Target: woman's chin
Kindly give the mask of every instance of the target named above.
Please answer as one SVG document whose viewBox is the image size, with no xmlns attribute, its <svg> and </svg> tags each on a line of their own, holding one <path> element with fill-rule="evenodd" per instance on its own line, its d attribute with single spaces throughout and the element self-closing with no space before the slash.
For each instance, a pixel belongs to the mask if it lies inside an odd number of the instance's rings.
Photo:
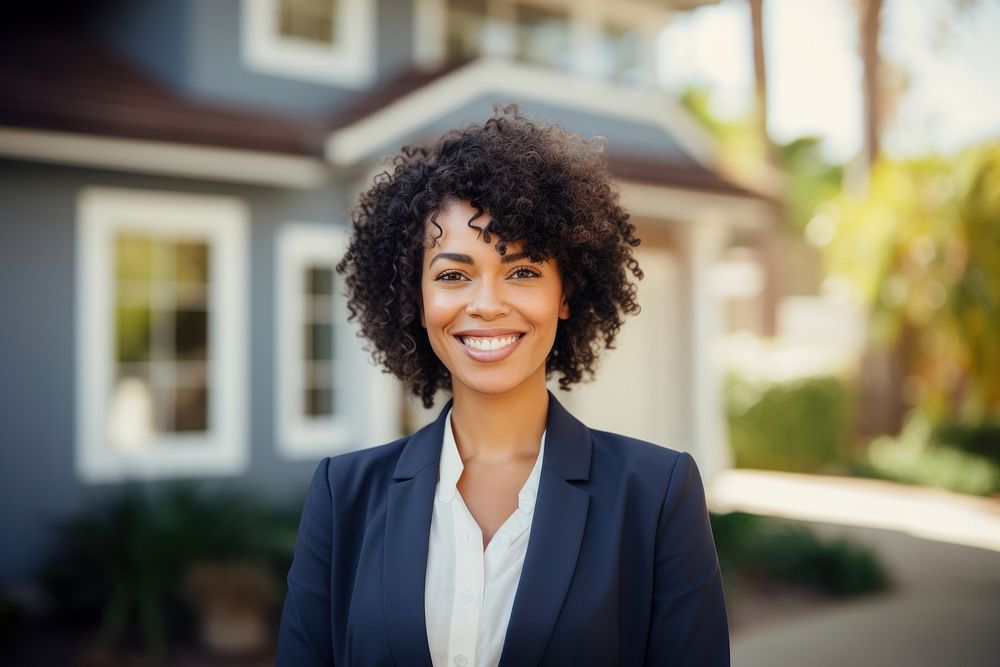
<svg viewBox="0 0 1000 667">
<path fill-rule="evenodd" d="M 465 393 L 492 398 L 512 397 L 526 391 L 545 389 L 545 381 L 544 372 L 540 374 L 534 373 L 524 377 L 511 377 L 506 374 L 497 374 L 486 372 L 482 372 L 474 375 L 458 376 L 452 374 L 452 393 L 457 396 Z"/>
</svg>

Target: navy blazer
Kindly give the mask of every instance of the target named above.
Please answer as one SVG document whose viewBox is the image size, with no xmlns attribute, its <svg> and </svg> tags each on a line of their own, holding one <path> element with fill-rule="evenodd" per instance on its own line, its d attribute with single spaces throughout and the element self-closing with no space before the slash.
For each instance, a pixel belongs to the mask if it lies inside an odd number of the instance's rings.
<svg viewBox="0 0 1000 667">
<path fill-rule="evenodd" d="M 729 634 L 723 588 L 700 476 L 691 455 L 615 434 L 589 429 L 568 413 L 550 393 L 545 451 L 529 541 L 500 660 L 501 667 L 619 665 L 662 665 L 711 667 L 729 665 Z M 424 615 L 424 588 L 430 526 L 447 405 L 437 420 L 411 436 L 392 443 L 323 460 L 318 467 L 304 507 L 279 630 L 277 665 L 290 667 L 391 665 L 431 667 Z"/>
</svg>

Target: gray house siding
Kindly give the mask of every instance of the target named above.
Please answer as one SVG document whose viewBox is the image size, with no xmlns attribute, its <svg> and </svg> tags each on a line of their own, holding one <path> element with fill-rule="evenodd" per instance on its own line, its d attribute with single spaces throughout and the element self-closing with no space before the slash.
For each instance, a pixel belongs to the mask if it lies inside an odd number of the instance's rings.
<svg viewBox="0 0 1000 667">
<path fill-rule="evenodd" d="M 121 484 L 86 484 L 74 470 L 76 243 L 77 196 L 83 187 L 97 186 L 232 196 L 244 200 L 250 210 L 249 253 L 248 409 L 249 467 L 244 476 L 204 480 L 205 489 L 242 488 L 278 500 L 291 500 L 303 494 L 316 464 L 312 461 L 289 461 L 278 452 L 275 440 L 275 234 L 284 221 L 344 223 L 345 198 L 337 187 L 309 192 L 240 186 L 46 165 L 0 160 L 0 375 L 4 394 L 0 404 L 0 569 L 0 582 L 11 582 L 35 573 L 53 545 L 58 522 L 121 489 Z M 145 485 L 154 491 L 170 482 L 150 482 Z"/>
<path fill-rule="evenodd" d="M 192 36 L 189 28 L 191 24 L 192 4 L 191 0 L 176 0 L 172 2 L 163 2 L 155 0 L 140 0 L 135 2 L 122 2 L 112 5 L 114 11 L 106 12 L 97 27 L 99 37 L 127 60 L 132 62 L 161 82 L 176 90 L 182 90 L 188 85 L 191 69 Z"/>
<path fill-rule="evenodd" d="M 296 115 L 325 117 L 352 101 L 359 91 L 332 85 L 326 85 L 253 71 L 241 56 L 241 14 L 243 9 L 241 0 L 178 1 L 141 0 L 137 2 L 121 3 L 103 20 L 99 32 L 117 51 L 169 86 L 194 98 Z M 373 0 L 376 28 L 375 36 L 376 74 L 373 85 L 410 66 L 413 60 L 413 0 Z"/>
</svg>

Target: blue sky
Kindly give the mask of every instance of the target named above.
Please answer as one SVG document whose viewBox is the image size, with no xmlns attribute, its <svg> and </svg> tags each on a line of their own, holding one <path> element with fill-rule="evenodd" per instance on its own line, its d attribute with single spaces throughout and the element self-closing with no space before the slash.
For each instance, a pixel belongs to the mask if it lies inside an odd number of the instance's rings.
<svg viewBox="0 0 1000 667">
<path fill-rule="evenodd" d="M 884 152 L 895 157 L 954 151 L 974 141 L 1000 137 L 1000 10 L 999 0 L 980 0 L 968 11 L 955 15 L 954 0 L 885 0 L 881 49 L 907 87 L 895 115 L 883 132 Z M 809 134 L 822 136 L 827 156 L 845 162 L 857 153 L 861 140 L 860 63 L 856 54 L 856 21 L 850 0 L 765 0 L 765 40 L 769 82 L 770 132 L 778 142 Z M 660 60 L 666 86 L 676 91 L 692 83 L 707 84 L 713 91 L 713 111 L 724 117 L 739 116 L 746 111 L 752 89 L 752 58 L 748 3 L 744 0 L 726 0 L 679 18 L 665 30 L 660 41 Z"/>
</svg>

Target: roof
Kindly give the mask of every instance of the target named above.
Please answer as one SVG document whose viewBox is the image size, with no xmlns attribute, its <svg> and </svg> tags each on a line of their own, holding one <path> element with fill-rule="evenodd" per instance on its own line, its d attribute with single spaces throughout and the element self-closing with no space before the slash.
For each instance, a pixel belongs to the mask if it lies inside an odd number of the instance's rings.
<svg viewBox="0 0 1000 667">
<path fill-rule="evenodd" d="M 350 106 L 326 118 L 307 119 L 257 111 L 188 98 L 166 86 L 116 54 L 96 39 L 76 33 L 50 31 L 0 35 L 0 126 L 87 134 L 91 135 L 268 152 L 321 158 L 330 134 L 363 121 L 439 81 L 469 68 L 471 60 L 456 61 L 429 71 L 413 68 L 356 97 Z M 752 197 L 761 196 L 735 184 L 697 161 L 620 149 L 612 142 L 607 153 L 609 169 L 615 177 L 637 182 Z"/>
<path fill-rule="evenodd" d="M 428 113 L 434 119 L 419 125 L 422 131 L 406 137 L 406 142 L 429 134 L 436 136 L 462 119 L 477 118 L 490 105 L 481 103 L 485 98 L 500 99 L 507 93 L 497 83 L 503 76 L 502 71 L 483 70 L 474 72 L 478 63 L 474 58 L 447 63 L 434 69 L 407 71 L 356 97 L 350 106 L 335 115 L 329 125 L 332 136 L 350 131 L 351 125 L 360 126 L 377 114 L 383 115 L 394 106 L 403 108 L 407 98 L 414 98 L 450 78 L 455 79 L 472 73 L 456 85 L 467 94 L 460 107 L 458 102 L 443 102 L 443 109 Z M 759 198 L 768 196 L 732 182 L 717 172 L 685 154 L 659 127 L 648 124 L 642 126 L 643 134 L 638 143 L 632 138 L 609 136 L 607 157 L 609 170 L 615 177 L 637 182 Z M 520 106 L 530 115 L 541 110 L 543 118 L 555 118 L 569 129 L 590 137 L 599 132 L 604 135 L 623 125 L 620 119 L 602 118 L 599 112 L 582 113 L 578 110 L 556 109 L 552 103 L 534 101 Z M 381 148 L 393 151 L 401 142 L 375 131 L 370 133 L 375 146 L 380 139 L 395 142 Z M 495 94 L 478 97 L 468 81 L 482 82 L 480 92 L 499 91 Z M 570 99 L 569 91 L 559 91 L 563 100 Z M 414 114 L 404 111 L 400 114 L 411 121 Z M 394 129 L 401 124 L 395 120 L 390 123 Z M 434 95 L 437 102 L 447 95 Z M 356 151 L 351 151 L 351 160 L 356 159 Z M 371 149 L 371 155 L 377 155 L 379 150 Z M 658 141 L 649 135 L 659 135 Z M 575 120 L 580 127 L 572 127 Z M 443 90 L 439 85 L 434 91 Z"/>
<path fill-rule="evenodd" d="M 91 134 L 114 137 L 197 144 L 302 155 L 321 155 L 325 129 L 322 124 L 187 99 L 169 89 L 111 52 L 98 41 L 75 32 L 33 32 L 0 35 L 0 125 Z"/>
</svg>

